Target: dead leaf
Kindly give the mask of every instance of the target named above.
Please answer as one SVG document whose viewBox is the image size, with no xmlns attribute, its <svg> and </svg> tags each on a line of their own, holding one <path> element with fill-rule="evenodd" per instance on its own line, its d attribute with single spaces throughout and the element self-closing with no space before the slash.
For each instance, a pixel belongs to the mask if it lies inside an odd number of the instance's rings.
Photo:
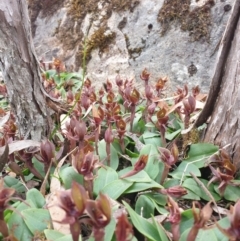
<svg viewBox="0 0 240 241">
<path fill-rule="evenodd" d="M 10 111 L 8 112 L 7 112 L 5 116 L 1 118 L 0 119 L 0 129 L 9 119 L 10 115 Z"/>
<path fill-rule="evenodd" d="M 3 170 L 3 169 L 8 161 L 9 149 L 9 145 L 7 145 L 3 147 L 3 149 L 4 147 L 3 152 L 0 157 L 0 172 L 4 171 Z"/>
<path fill-rule="evenodd" d="M 59 198 L 56 191 L 46 196 L 46 204 L 50 214 L 52 221 L 53 229 L 58 231 L 65 235 L 71 233 L 69 224 L 61 224 L 60 222 L 65 218 L 66 214 L 64 210 L 58 206 L 59 204 Z M 62 190 L 64 190 L 63 187 Z M 61 191 L 61 188 L 60 189 Z"/>
<path fill-rule="evenodd" d="M 19 151 L 30 147 L 40 147 L 41 142 L 36 141 L 32 140 L 21 140 L 13 142 L 9 144 L 8 143 L 9 149 L 9 155 L 15 152 L 15 151 Z M 5 146 L 1 147 L 0 148 L 0 154 L 1 156 L 4 152 L 5 148 Z"/>
</svg>

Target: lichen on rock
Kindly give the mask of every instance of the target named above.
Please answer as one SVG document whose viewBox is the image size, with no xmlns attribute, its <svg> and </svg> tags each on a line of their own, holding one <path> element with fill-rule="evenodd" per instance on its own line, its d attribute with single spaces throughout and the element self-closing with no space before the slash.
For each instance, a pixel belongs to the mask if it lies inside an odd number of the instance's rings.
<svg viewBox="0 0 240 241">
<path fill-rule="evenodd" d="M 161 32 L 163 36 L 171 26 L 172 22 L 179 23 L 182 30 L 184 31 L 188 31 L 193 40 L 197 41 L 204 38 L 204 40 L 208 41 L 210 37 L 211 15 L 211 7 L 215 4 L 214 0 L 207 0 L 202 6 L 196 7 L 191 11 L 190 8 L 191 0 L 165 0 L 163 5 L 159 12 L 158 16 L 158 20 L 162 26 L 162 30 Z"/>
</svg>

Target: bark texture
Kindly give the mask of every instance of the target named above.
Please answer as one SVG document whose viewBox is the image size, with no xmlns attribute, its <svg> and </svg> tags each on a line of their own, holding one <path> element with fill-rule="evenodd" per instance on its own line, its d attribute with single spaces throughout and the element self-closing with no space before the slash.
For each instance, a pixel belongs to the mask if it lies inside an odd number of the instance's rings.
<svg viewBox="0 0 240 241">
<path fill-rule="evenodd" d="M 240 169 L 240 0 L 236 0 L 231 17 L 228 24 L 220 46 L 219 56 L 219 60 L 217 64 L 215 73 L 212 82 L 207 103 L 196 124 L 199 125 L 206 121 L 209 116 L 212 116 L 205 135 L 204 141 L 208 142 L 212 142 L 222 147 L 229 144 L 228 150 L 232 155 L 234 164 Z"/>
<path fill-rule="evenodd" d="M 26 0 L 8 0 L 6 1 L 0 1 L 0 68 L 3 73 L 4 80 L 6 84 L 10 103 L 13 111 L 15 115 L 20 134 L 26 138 L 30 138 L 35 140 L 39 140 L 44 136 L 46 136 L 50 126 L 47 107 L 44 96 L 43 89 L 41 82 L 39 66 L 37 61 L 32 42 L 30 23 L 28 13 Z"/>
</svg>

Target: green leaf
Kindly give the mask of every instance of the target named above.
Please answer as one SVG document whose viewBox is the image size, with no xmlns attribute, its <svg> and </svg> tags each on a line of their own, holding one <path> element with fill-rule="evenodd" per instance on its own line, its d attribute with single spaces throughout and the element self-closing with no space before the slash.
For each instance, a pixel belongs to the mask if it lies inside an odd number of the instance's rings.
<svg viewBox="0 0 240 241">
<path fill-rule="evenodd" d="M 240 197 L 240 188 L 236 186 L 234 186 L 228 185 L 225 191 L 223 196 L 224 196 L 225 199 L 231 201 L 236 202 Z M 216 189 L 219 194 L 218 188 L 217 190 L 217 186 L 216 185 L 215 189 L 215 191 Z"/>
<path fill-rule="evenodd" d="M 185 178 L 187 176 L 191 176 L 190 173 L 191 172 L 197 176 L 198 177 L 202 176 L 201 175 L 199 168 L 193 164 L 185 161 L 182 161 L 178 167 L 173 172 L 169 173 L 169 175 L 176 179 L 181 179 L 184 174 Z"/>
<path fill-rule="evenodd" d="M 141 171 L 134 175 L 129 177 L 123 178 L 125 180 L 132 182 L 151 182 L 151 178 L 148 175 L 143 169 L 142 171 Z M 133 170 L 133 167 L 128 167 L 120 171 L 119 172 L 118 174 L 119 176 L 120 177 Z"/>
<path fill-rule="evenodd" d="M 168 237 L 167 237 L 166 233 L 163 229 L 163 228 L 160 224 L 159 225 L 152 214 L 152 216 L 153 224 L 156 228 L 158 232 L 158 234 L 160 238 L 159 240 L 164 241 L 169 241 Z"/>
<path fill-rule="evenodd" d="M 192 209 L 190 209 L 183 211 L 181 214 L 180 232 L 181 233 L 182 233 L 186 230 L 192 227 L 194 222 L 193 214 Z"/>
<path fill-rule="evenodd" d="M 140 195 L 136 202 L 135 207 L 135 209 L 136 213 L 140 215 L 145 218 L 149 218 L 154 214 L 155 206 L 151 199 L 144 195 Z"/>
<path fill-rule="evenodd" d="M 72 241 L 72 236 L 73 235 L 69 234 L 67 235 L 66 235 L 55 240 L 53 241 Z M 79 241 L 82 241 L 82 239 L 80 235 L 79 237 Z"/>
<path fill-rule="evenodd" d="M 48 240 L 57 240 L 57 239 L 62 237 L 65 235 L 56 230 L 45 229 L 44 232 L 45 235 Z"/>
<path fill-rule="evenodd" d="M 28 203 L 32 205 L 30 206 L 33 208 L 42 208 L 45 204 L 45 198 L 43 196 L 37 189 L 33 188 L 34 189 L 30 189 L 27 193 L 26 198 Z"/>
<path fill-rule="evenodd" d="M 182 199 L 195 200 L 197 201 L 201 199 L 200 196 L 193 192 L 189 189 L 186 188 L 187 192 L 187 194 L 182 197 Z"/>
<path fill-rule="evenodd" d="M 77 80 L 82 81 L 80 80 L 82 77 L 82 73 L 77 72 L 73 72 L 71 73 L 66 73 L 65 77 L 63 78 L 66 80 L 75 79 L 79 79 Z"/>
<path fill-rule="evenodd" d="M 48 79 L 54 77 L 57 73 L 55 69 L 51 69 L 46 71 L 45 72 L 46 78 Z"/>
<path fill-rule="evenodd" d="M 117 152 L 122 154 L 122 150 L 119 142 L 119 139 L 114 139 L 113 143 L 112 144 L 113 147 Z M 124 138 L 124 143 L 126 147 L 129 142 L 130 142 L 128 138 Z"/>
<path fill-rule="evenodd" d="M 101 191 L 101 193 L 106 194 L 111 198 L 114 199 L 116 199 L 122 195 L 132 184 L 133 183 L 122 179 L 117 179 L 107 184 Z"/>
<path fill-rule="evenodd" d="M 145 132 L 144 132 L 142 136 L 139 138 L 142 138 L 145 144 L 151 144 L 157 147 L 162 146 L 161 138 L 159 134 L 157 133 L 155 133 L 147 131 Z"/>
<path fill-rule="evenodd" d="M 183 161 L 187 162 L 191 162 L 195 161 L 193 164 L 199 168 L 204 167 L 205 163 L 205 162 L 207 159 L 208 158 L 219 150 L 218 146 L 208 143 L 199 143 L 195 144 L 192 144 L 188 153 L 188 158 Z M 197 161 L 198 160 L 200 161 Z"/>
<path fill-rule="evenodd" d="M 110 167 L 115 170 L 118 168 L 119 162 L 118 152 L 117 152 L 112 144 L 110 146 L 111 159 L 110 163 Z M 106 143 L 104 139 L 102 140 L 98 143 L 99 157 L 101 161 L 103 161 L 105 160 L 106 163 L 107 158 L 106 147 Z"/>
<path fill-rule="evenodd" d="M 214 232 L 216 236 L 218 239 L 218 241 L 228 241 L 228 238 L 224 235 L 223 234 L 217 227 L 215 229 L 214 227 Z M 219 225 L 221 227 L 226 229 L 229 228 L 230 224 L 229 219 L 230 218 L 227 217 L 223 218 L 217 222 Z"/>
<path fill-rule="evenodd" d="M 165 189 L 166 188 L 167 190 L 167 188 L 180 185 L 180 180 L 178 179 L 170 179 L 166 181 L 165 181 L 163 185 Z"/>
<path fill-rule="evenodd" d="M 146 171 L 150 178 L 154 180 L 157 176 L 159 172 L 159 165 L 158 160 L 159 154 L 156 146 L 155 146 L 151 144 L 147 144 L 149 145 L 145 145 L 142 149 L 139 156 L 144 155 L 148 155 L 148 159 L 147 164 L 144 170 Z M 133 164 L 138 160 L 135 160 Z"/>
<path fill-rule="evenodd" d="M 35 168 L 43 178 L 45 176 L 44 165 L 44 164 L 39 161 L 34 157 L 32 158 L 32 162 Z"/>
<path fill-rule="evenodd" d="M 162 207 L 158 205 L 158 204 L 154 202 L 155 207 L 158 213 L 165 215 L 168 215 L 169 213 L 166 209 L 165 207 Z"/>
<path fill-rule="evenodd" d="M 152 192 L 154 193 L 149 193 L 143 194 L 158 204 L 162 206 L 165 206 L 167 202 L 167 196 L 160 193 Z"/>
<path fill-rule="evenodd" d="M 105 228 L 105 232 L 104 241 L 111 241 L 113 237 L 115 231 L 116 223 L 115 219 L 112 217 L 110 222 Z"/>
<path fill-rule="evenodd" d="M 126 193 L 132 193 L 139 192 L 154 188 L 162 188 L 162 186 L 156 182 L 152 180 L 150 183 L 144 183 L 140 182 L 136 183 L 136 182 L 131 185 L 125 192 Z"/>
<path fill-rule="evenodd" d="M 155 128 L 155 125 L 151 122 L 149 122 L 145 124 L 145 127 L 150 128 Z"/>
<path fill-rule="evenodd" d="M 5 176 L 4 179 L 4 183 L 6 187 L 13 188 L 18 192 L 22 193 L 26 191 L 26 189 L 22 183 L 17 179 L 13 177 L 9 176 Z"/>
<path fill-rule="evenodd" d="M 113 181 L 118 179 L 118 175 L 116 171 L 109 167 L 105 166 L 105 167 L 100 168 L 97 173 L 97 177 L 94 180 L 93 189 L 94 195 L 96 195 L 97 196 L 102 189 L 109 183 Z"/>
<path fill-rule="evenodd" d="M 22 212 L 19 212 L 30 207 L 25 204 L 26 203 L 20 203 L 17 207 L 18 212 L 13 212 L 11 216 L 8 221 L 9 230 L 12 230 L 13 235 L 20 241 L 32 241 L 33 234 L 31 232 L 24 221 L 20 213 Z"/>
<path fill-rule="evenodd" d="M 72 241 L 72 236 L 71 234 L 65 235 L 59 232 L 59 231 L 47 229 L 43 231 L 45 232 L 44 233 L 47 239 L 47 240 L 54 241 Z M 82 241 L 82 239 L 80 235 L 79 237 L 79 241 Z"/>
<path fill-rule="evenodd" d="M 161 240 L 159 236 L 157 228 L 152 224 L 148 221 L 139 215 L 124 201 L 123 202 L 123 203 L 127 210 L 131 218 L 131 220 L 135 228 L 147 238 L 154 241 L 159 241 Z"/>
<path fill-rule="evenodd" d="M 177 137 L 179 135 L 181 131 L 181 129 L 179 129 L 173 132 L 166 132 L 165 137 L 166 139 L 170 141 Z"/>
<path fill-rule="evenodd" d="M 208 240 L 219 241 L 228 241 L 229 239 L 224 235 L 223 235 L 217 227 L 213 225 L 212 227 L 205 229 L 200 229 L 196 239 L 198 241 L 204 241 Z M 221 227 L 226 228 L 230 227 L 229 226 L 229 222 L 228 218 L 222 218 L 218 223 Z M 191 228 L 187 228 L 189 229 L 182 229 L 183 232 L 181 236 L 179 241 L 186 241 L 188 234 Z"/>
<path fill-rule="evenodd" d="M 154 178 L 154 182 L 155 181 L 158 183 L 160 183 L 162 178 L 163 170 L 164 172 L 165 167 L 164 163 L 162 161 L 158 161 L 159 170 L 158 175 Z"/>
<path fill-rule="evenodd" d="M 83 176 L 76 172 L 76 170 L 71 166 L 67 166 L 69 167 L 65 167 L 61 168 L 60 173 L 60 177 L 62 181 L 65 188 L 67 189 L 71 188 L 71 185 L 73 180 L 79 183 L 79 184 L 83 184 Z"/>
<path fill-rule="evenodd" d="M 31 208 L 24 210 L 21 212 L 23 216 L 23 220 L 33 235 L 36 232 L 40 232 L 47 228 L 51 223 L 51 218 L 48 210 L 44 209 Z"/>
<path fill-rule="evenodd" d="M 211 199 L 206 193 L 203 188 L 198 185 L 195 181 L 195 180 L 191 178 L 187 178 L 183 183 L 183 187 L 184 187 L 190 190 L 194 193 L 198 195 L 201 198 L 207 201 L 210 201 Z M 211 193 L 215 200 L 216 201 L 220 200 L 221 198 L 214 190 L 213 184 L 210 184 L 207 188 L 208 181 L 207 181 L 203 179 L 199 179 L 204 185 L 207 190 Z"/>
<path fill-rule="evenodd" d="M 133 128 L 132 132 L 135 133 L 143 133 L 143 132 L 145 129 L 145 124 L 142 118 L 142 112 L 137 112 L 136 114 L 135 112 L 135 117 L 133 123 Z"/>
<path fill-rule="evenodd" d="M 127 155 L 131 158 L 138 158 L 139 156 L 139 154 L 130 150 L 127 148 L 126 147 L 125 151 Z"/>
</svg>

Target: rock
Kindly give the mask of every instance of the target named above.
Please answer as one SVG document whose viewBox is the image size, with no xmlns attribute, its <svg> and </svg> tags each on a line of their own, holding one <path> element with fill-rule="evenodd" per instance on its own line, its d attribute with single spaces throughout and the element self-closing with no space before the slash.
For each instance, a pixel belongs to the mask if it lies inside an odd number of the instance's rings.
<svg viewBox="0 0 240 241">
<path fill-rule="evenodd" d="M 83 66 L 82 57 L 85 48 L 87 75 L 98 87 L 106 80 L 114 81 L 118 73 L 122 78 L 135 79 L 138 85 L 142 85 L 139 75 L 145 67 L 151 74 L 152 83 L 156 82 L 158 78 L 166 76 L 169 78 L 168 84 L 173 90 L 186 83 L 191 86 L 199 85 L 204 92 L 208 92 L 216 60 L 217 47 L 221 38 L 227 21 L 231 13 L 231 6 L 234 0 L 222 1 L 204 0 L 195 1 L 185 0 L 175 0 L 169 1 L 157 0 L 123 1 L 115 0 L 111 1 L 79 0 L 52 1 L 52 7 L 47 0 L 43 1 L 41 6 L 36 7 L 38 0 L 29 0 L 32 25 L 34 29 L 34 42 L 38 56 L 48 63 L 54 57 L 64 61 L 69 70 L 79 71 Z M 83 43 L 87 37 L 88 45 Z M 31 12 L 31 8 L 36 10 Z"/>
</svg>

